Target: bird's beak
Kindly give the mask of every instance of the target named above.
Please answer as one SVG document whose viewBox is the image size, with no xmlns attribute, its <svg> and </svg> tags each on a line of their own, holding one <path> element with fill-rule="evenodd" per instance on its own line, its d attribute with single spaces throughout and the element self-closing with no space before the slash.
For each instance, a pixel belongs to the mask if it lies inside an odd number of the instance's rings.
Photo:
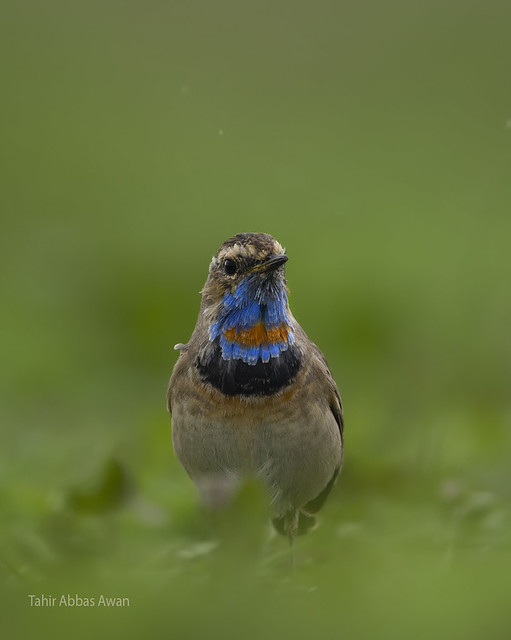
<svg viewBox="0 0 511 640">
<path fill-rule="evenodd" d="M 288 258 L 287 254 L 275 254 L 267 257 L 262 263 L 258 264 L 251 269 L 249 273 L 264 271 L 272 271 L 276 269 L 280 266 L 287 262 Z"/>
</svg>

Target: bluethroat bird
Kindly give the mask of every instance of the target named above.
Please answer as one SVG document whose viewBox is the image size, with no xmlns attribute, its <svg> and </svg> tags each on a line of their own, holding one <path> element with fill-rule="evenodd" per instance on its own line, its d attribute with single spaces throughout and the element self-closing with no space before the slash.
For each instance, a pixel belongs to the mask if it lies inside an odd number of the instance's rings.
<svg viewBox="0 0 511 640">
<path fill-rule="evenodd" d="M 341 400 L 330 370 L 320 350 L 307 336 L 290 311 L 284 268 L 288 258 L 282 246 L 270 235 L 262 233 L 241 233 L 225 241 L 211 261 L 196 326 L 188 343 L 175 345 L 180 354 L 170 379 L 166 401 L 172 417 L 173 442 L 178 458 L 198 489 L 203 502 L 212 507 L 226 503 L 246 476 L 256 476 L 268 491 L 274 528 L 292 541 L 296 535 L 306 533 L 315 523 L 315 515 L 323 505 L 335 482 L 343 463 L 343 421 Z"/>
</svg>

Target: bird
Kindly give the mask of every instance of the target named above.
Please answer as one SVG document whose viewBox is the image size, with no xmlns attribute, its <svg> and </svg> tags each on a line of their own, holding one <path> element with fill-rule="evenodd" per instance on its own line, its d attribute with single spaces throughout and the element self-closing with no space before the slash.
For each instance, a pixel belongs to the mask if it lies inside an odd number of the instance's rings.
<svg viewBox="0 0 511 640">
<path fill-rule="evenodd" d="M 256 477 L 266 490 L 272 523 L 277 532 L 292 540 L 314 528 L 317 513 L 326 501 L 342 468 L 344 452 L 344 427 L 341 397 L 328 365 L 321 351 L 308 337 L 293 315 L 289 307 L 285 268 L 288 258 L 282 245 L 267 233 L 240 233 L 226 240 L 212 258 L 204 287 L 197 321 L 189 342 L 174 346 L 180 353 L 171 375 L 167 392 L 167 408 L 171 415 L 173 447 L 181 464 L 198 489 L 201 502 L 213 510 L 229 503 L 245 478 Z"/>
</svg>

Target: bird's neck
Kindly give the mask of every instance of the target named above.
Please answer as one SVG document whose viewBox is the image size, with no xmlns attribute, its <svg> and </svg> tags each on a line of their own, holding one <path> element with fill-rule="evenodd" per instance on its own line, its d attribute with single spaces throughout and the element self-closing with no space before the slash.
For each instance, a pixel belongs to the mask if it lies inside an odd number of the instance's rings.
<svg viewBox="0 0 511 640">
<path fill-rule="evenodd" d="M 273 358 L 277 358 L 295 342 L 286 291 L 283 287 L 252 291 L 241 283 L 234 292 L 226 292 L 214 320 L 209 327 L 209 339 L 211 343 L 218 342 L 223 360 L 240 360 L 249 365 L 255 365 L 259 362 L 267 363 Z"/>
<path fill-rule="evenodd" d="M 302 353 L 295 341 L 294 330 L 295 322 L 289 309 L 285 287 L 273 286 L 254 286 L 250 283 L 243 282 L 232 292 L 226 292 L 209 325 L 207 344 L 203 344 L 196 357 L 195 366 L 202 381 L 213 386 L 225 395 L 262 396 L 274 394 L 287 387 L 296 377 L 301 367 Z"/>
</svg>

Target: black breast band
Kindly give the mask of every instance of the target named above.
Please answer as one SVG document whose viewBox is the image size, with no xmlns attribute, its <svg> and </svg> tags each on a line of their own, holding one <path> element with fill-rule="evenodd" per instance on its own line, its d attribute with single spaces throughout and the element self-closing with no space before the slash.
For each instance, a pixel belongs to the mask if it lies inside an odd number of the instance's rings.
<svg viewBox="0 0 511 640">
<path fill-rule="evenodd" d="M 245 395 L 249 396 L 262 395 L 270 395 L 289 385 L 295 378 L 301 366 L 301 355 L 297 346 L 292 344 L 277 357 L 272 357 L 266 364 L 259 360 L 253 366 L 238 359 L 223 360 L 218 338 L 217 337 L 203 357 L 197 357 L 195 364 L 202 380 L 209 383 L 226 395 Z"/>
</svg>

